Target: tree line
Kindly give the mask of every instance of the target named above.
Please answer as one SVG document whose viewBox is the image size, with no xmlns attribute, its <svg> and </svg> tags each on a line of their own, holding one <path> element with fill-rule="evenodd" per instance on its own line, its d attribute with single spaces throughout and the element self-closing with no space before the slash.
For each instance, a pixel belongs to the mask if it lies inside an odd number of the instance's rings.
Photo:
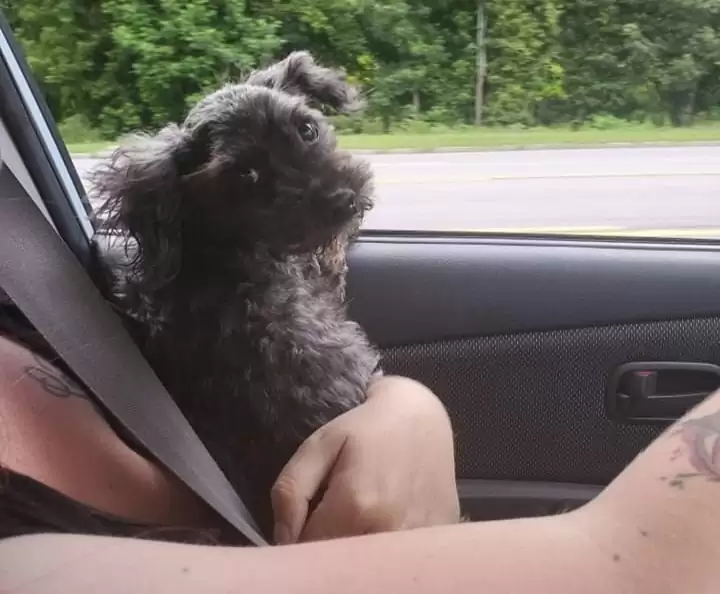
<svg viewBox="0 0 720 594">
<path fill-rule="evenodd" d="M 368 131 L 371 121 L 387 132 L 399 121 L 416 120 L 433 125 L 473 125 L 529 126 L 562 124 L 574 126 L 615 121 L 653 122 L 659 125 L 688 126 L 698 119 L 720 118 L 720 0 L 52 0 L 0 0 L 58 121 L 77 116 L 108 138 L 138 128 L 155 128 L 170 120 L 180 120 L 190 104 L 207 90 L 296 49 L 308 49 L 322 62 L 344 68 L 352 80 L 361 85 L 369 102 L 362 118 L 343 119 L 342 126 L 351 131 Z"/>
</svg>

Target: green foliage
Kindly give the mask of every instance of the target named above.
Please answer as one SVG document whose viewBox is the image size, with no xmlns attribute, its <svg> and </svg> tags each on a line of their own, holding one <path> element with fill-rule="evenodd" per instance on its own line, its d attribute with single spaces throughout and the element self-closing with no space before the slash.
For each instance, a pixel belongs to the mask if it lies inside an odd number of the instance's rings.
<svg viewBox="0 0 720 594">
<path fill-rule="evenodd" d="M 86 117 L 80 114 L 76 114 L 69 117 L 58 125 L 59 131 L 63 139 L 67 144 L 88 143 L 101 142 L 103 139 L 101 134 L 98 130 L 94 128 Z"/>
<path fill-rule="evenodd" d="M 720 63 L 720 0 L 664 0 L 658 3 L 650 1 L 643 2 L 643 15 L 649 18 L 638 19 L 625 27 L 631 53 L 642 66 L 652 87 L 656 105 L 666 110 L 672 125 L 677 126 L 690 124 L 697 112 L 697 104 L 703 94 L 715 94 L 717 104 L 718 84 L 717 74 Z M 708 75 L 715 75 L 714 80 Z"/>
<path fill-rule="evenodd" d="M 152 129 L 183 118 L 188 106 L 210 89 L 295 49 L 308 49 L 322 62 L 344 68 L 351 80 L 361 85 L 369 102 L 365 115 L 335 118 L 338 130 L 348 133 L 385 133 L 394 130 L 420 135 L 472 123 L 476 76 L 476 17 L 479 0 L 53 0 L 0 0 L 56 117 L 71 138 L 101 134 L 107 139 L 137 128 Z M 488 25 L 484 123 L 514 129 L 561 124 L 600 130 L 617 129 L 627 122 L 689 126 L 696 120 L 720 116 L 720 0 L 483 0 Z"/>
<path fill-rule="evenodd" d="M 486 118 L 491 122 L 499 124 L 533 124 L 536 120 L 536 110 L 546 101 L 564 98 L 564 69 L 559 60 L 559 47 L 557 43 L 559 9 L 556 0 L 546 0 L 543 4 L 532 0 L 507 0 L 490 4 L 489 18 L 492 28 L 489 44 L 489 60 L 491 65 L 487 80 L 491 100 Z"/>
<path fill-rule="evenodd" d="M 627 126 L 627 121 L 612 115 L 600 114 L 593 114 L 587 123 L 588 127 L 595 130 L 616 130 L 621 129 Z"/>
<path fill-rule="evenodd" d="M 251 19 L 244 14 L 244 3 L 233 0 L 107 0 L 103 3 L 113 25 L 111 35 L 113 45 L 129 62 L 139 100 L 145 110 L 140 119 L 142 124 L 149 125 L 181 119 L 190 104 L 195 102 L 204 92 L 272 57 L 280 45 L 276 33 L 276 22 L 261 18 Z"/>
</svg>

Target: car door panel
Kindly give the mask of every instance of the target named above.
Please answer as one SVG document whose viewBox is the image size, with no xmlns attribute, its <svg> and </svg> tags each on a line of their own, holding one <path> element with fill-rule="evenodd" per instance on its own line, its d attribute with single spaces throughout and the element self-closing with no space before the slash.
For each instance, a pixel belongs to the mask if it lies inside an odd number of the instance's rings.
<svg viewBox="0 0 720 594">
<path fill-rule="evenodd" d="M 351 252 L 348 284 L 353 314 L 382 346 L 435 340 L 519 332 L 720 315 L 720 249 L 709 245 L 687 246 L 683 245 L 546 240 L 498 240 L 445 236 L 413 237 L 391 236 L 384 238 L 374 235 L 363 239 Z"/>
<path fill-rule="evenodd" d="M 385 372 L 411 376 L 432 388 L 447 405 L 457 437 L 457 462 L 463 508 L 472 519 L 534 515 L 573 507 L 593 497 L 657 436 L 663 425 L 619 423 L 608 418 L 605 401 L 609 379 L 618 366 L 631 361 L 675 361 L 720 363 L 720 259 L 714 247 L 544 241 L 371 237 L 359 242 L 351 252 L 348 290 L 351 315 L 362 323 L 383 352 Z"/>
<path fill-rule="evenodd" d="M 464 517 L 471 520 L 478 521 L 557 514 L 576 508 L 596 497 L 604 487 L 595 485 L 540 481 L 469 479 L 458 479 L 458 489 Z"/>
</svg>

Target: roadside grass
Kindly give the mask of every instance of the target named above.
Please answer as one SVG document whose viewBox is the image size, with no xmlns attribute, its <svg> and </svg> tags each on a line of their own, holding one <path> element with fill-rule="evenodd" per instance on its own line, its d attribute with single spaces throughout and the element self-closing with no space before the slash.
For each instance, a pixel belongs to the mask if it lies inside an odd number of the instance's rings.
<svg viewBox="0 0 720 594">
<path fill-rule="evenodd" d="M 340 136 L 340 143 L 343 148 L 357 150 L 367 150 L 378 149 L 382 150 L 403 149 L 428 150 L 436 148 L 478 148 L 529 147 L 543 145 L 575 146 L 623 143 L 674 143 L 720 141 L 720 124 L 711 124 L 689 128 L 678 128 L 646 126 L 630 126 L 609 130 L 587 129 L 573 130 L 565 128 L 499 129 L 468 129 L 421 133 L 394 133 L 386 135 L 375 135 L 361 134 Z"/>
<path fill-rule="evenodd" d="M 534 128 L 528 129 L 482 128 L 478 129 L 470 127 L 457 129 L 447 128 L 417 132 L 398 131 L 387 134 L 340 134 L 339 141 L 342 148 L 353 150 L 412 150 L 423 151 L 453 148 L 471 149 L 514 148 L 530 148 L 536 146 L 569 146 L 658 143 L 720 142 L 720 122 L 685 128 L 659 127 L 645 125 L 628 125 L 606 130 L 589 128 L 574 130 L 566 128 Z M 71 154 L 93 154 L 113 148 L 115 143 L 101 140 L 94 133 L 85 138 L 78 138 L 79 134 L 65 134 L 61 125 L 61 132 Z"/>
<path fill-rule="evenodd" d="M 115 143 L 107 141 L 95 141 L 93 142 L 86 142 L 66 143 L 69 151 L 71 155 L 87 155 L 100 153 L 112 149 L 115 145 Z"/>
</svg>

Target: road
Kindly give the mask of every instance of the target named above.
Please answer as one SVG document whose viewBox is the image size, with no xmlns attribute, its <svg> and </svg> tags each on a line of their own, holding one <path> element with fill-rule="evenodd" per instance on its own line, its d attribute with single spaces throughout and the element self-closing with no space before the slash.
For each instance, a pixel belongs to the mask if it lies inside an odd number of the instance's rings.
<svg viewBox="0 0 720 594">
<path fill-rule="evenodd" d="M 374 166 L 377 188 L 377 205 L 366 221 L 367 229 L 422 229 L 470 231 L 527 231 L 613 234 L 621 233 L 720 237 L 720 146 L 654 147 L 452 153 L 362 155 Z M 92 159 L 76 159 L 76 166 L 83 176 L 95 163 Z"/>
</svg>

